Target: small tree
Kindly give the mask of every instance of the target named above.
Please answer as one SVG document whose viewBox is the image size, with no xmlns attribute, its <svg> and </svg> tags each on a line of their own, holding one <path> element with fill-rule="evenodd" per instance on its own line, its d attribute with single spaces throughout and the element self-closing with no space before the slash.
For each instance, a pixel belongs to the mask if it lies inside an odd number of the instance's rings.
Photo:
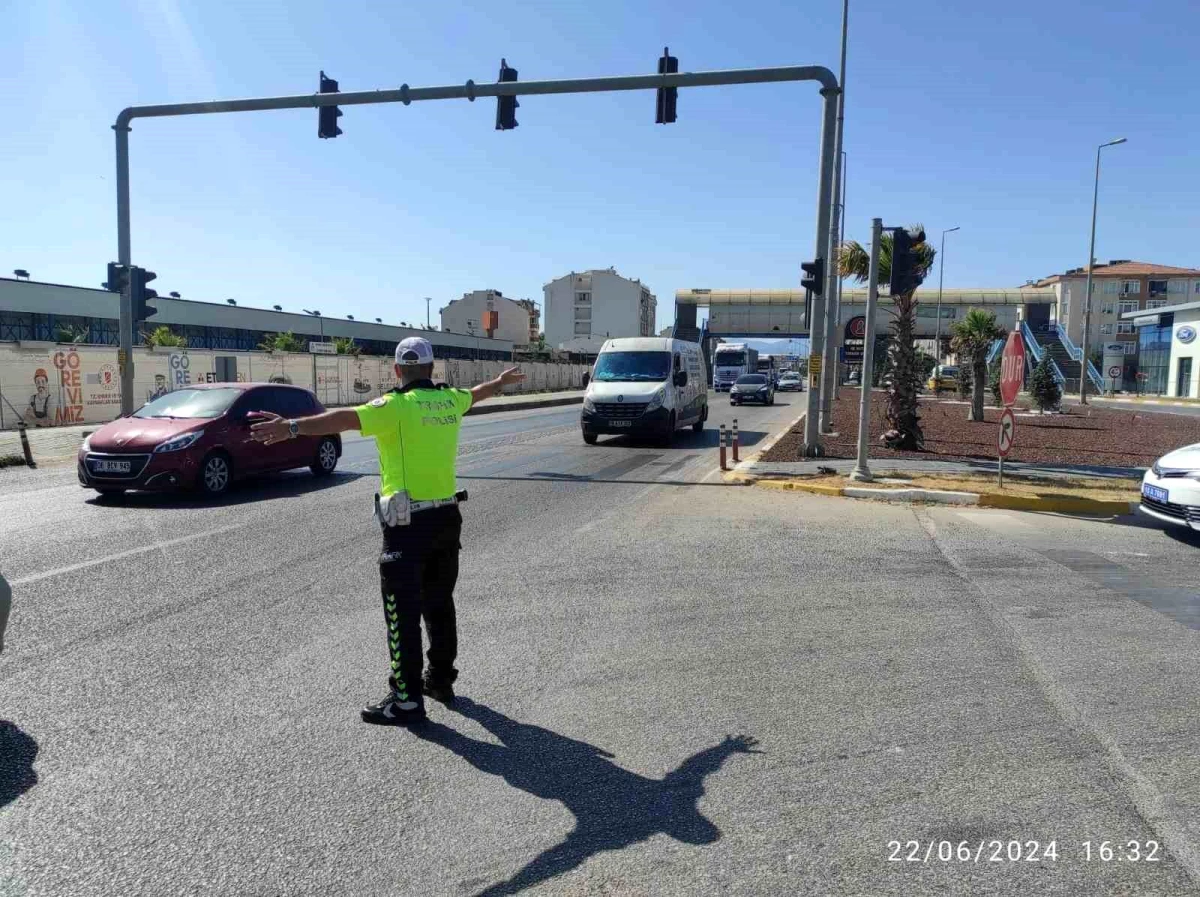
<svg viewBox="0 0 1200 897">
<path fill-rule="evenodd" d="M 1048 409 L 1053 409 L 1058 407 L 1062 397 L 1061 387 L 1054 375 L 1051 365 L 1049 352 L 1043 354 L 1042 359 L 1034 369 L 1030 377 L 1029 390 L 1034 403 L 1038 408 L 1040 413 L 1044 413 Z"/>
<path fill-rule="evenodd" d="M 175 333 L 166 325 L 157 326 L 150 334 L 144 334 L 144 343 L 150 347 L 178 347 L 185 348 L 189 345 L 187 339 Z"/>
<path fill-rule="evenodd" d="M 358 356 L 362 349 L 356 344 L 353 338 L 339 337 L 335 337 L 334 342 L 336 353 L 342 355 L 347 355 Z"/>
<path fill-rule="evenodd" d="M 259 349 L 269 352 L 286 352 L 301 353 L 306 350 L 305 342 L 290 331 L 282 333 L 267 334 L 263 342 L 259 344 Z"/>
<path fill-rule="evenodd" d="M 1002 396 L 1000 386 L 1001 365 L 998 361 L 991 365 L 991 369 L 989 375 L 989 387 L 995 407 L 1003 407 Z"/>
<path fill-rule="evenodd" d="M 960 399 L 967 400 L 972 397 L 974 375 L 970 366 L 960 363 L 957 369 L 956 380 L 956 388 Z"/>
<path fill-rule="evenodd" d="M 81 344 L 86 342 L 88 338 L 89 332 L 86 327 L 77 327 L 71 324 L 59 324 L 56 329 L 56 342 L 60 343 Z"/>
</svg>

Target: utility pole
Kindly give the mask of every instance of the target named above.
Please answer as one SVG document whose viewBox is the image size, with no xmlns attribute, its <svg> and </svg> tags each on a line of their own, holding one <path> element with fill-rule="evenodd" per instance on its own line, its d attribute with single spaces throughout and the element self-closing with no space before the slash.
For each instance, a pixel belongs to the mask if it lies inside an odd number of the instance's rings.
<svg viewBox="0 0 1200 897">
<path fill-rule="evenodd" d="M 839 79 L 841 90 L 838 100 L 834 152 L 833 196 L 831 205 L 828 241 L 828 287 L 825 294 L 826 306 L 824 365 L 820 386 L 820 434 L 832 433 L 832 403 L 834 386 L 838 373 L 838 292 L 840 280 L 838 270 L 839 228 L 841 193 L 841 171 L 844 113 L 845 75 L 849 0 L 843 0 L 840 74 Z"/>
<path fill-rule="evenodd" d="M 427 330 L 431 327 L 430 313 L 430 309 L 431 297 L 424 297 L 427 304 Z"/>
<path fill-rule="evenodd" d="M 861 389 L 856 463 L 850 475 L 851 479 L 857 481 L 872 481 L 872 476 L 867 459 L 869 442 L 871 389 L 872 385 L 876 311 L 878 295 L 878 275 L 880 246 L 882 234 L 882 220 L 876 217 L 872 222 L 872 237 L 869 261 L 868 292 L 860 389 Z"/>
<path fill-rule="evenodd" d="M 1089 336 L 1092 299 L 1094 250 L 1098 197 L 1098 183 L 1100 171 L 1100 155 L 1103 148 L 1126 142 L 1126 138 L 1122 137 L 1103 144 L 1097 147 L 1094 187 L 1093 205 L 1084 302 L 1084 325 L 1081 343 L 1080 392 L 1080 404 L 1087 404 L 1086 388 L 1088 369 Z"/>
<path fill-rule="evenodd" d="M 941 247 L 939 253 L 939 284 L 937 308 L 937 316 L 935 334 L 935 351 L 938 365 L 942 364 L 942 356 L 940 340 L 940 333 L 944 264 L 944 255 L 945 237 L 947 233 L 958 231 L 960 226 L 955 227 L 942 231 Z"/>
</svg>

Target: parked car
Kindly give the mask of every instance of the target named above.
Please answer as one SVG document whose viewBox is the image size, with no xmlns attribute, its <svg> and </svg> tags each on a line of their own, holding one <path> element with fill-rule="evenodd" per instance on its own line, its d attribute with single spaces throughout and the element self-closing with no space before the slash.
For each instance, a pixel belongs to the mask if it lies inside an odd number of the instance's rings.
<svg viewBox="0 0 1200 897">
<path fill-rule="evenodd" d="M 85 439 L 78 454 L 78 477 L 81 485 L 104 495 L 116 495 L 132 489 L 153 491 L 195 488 L 208 495 L 222 494 L 236 480 L 263 473 L 308 467 L 318 476 L 332 474 L 343 449 L 339 436 L 300 437 L 269 447 L 252 439 L 250 428 L 256 412 L 271 412 L 290 419 L 312 416 L 325 410 L 313 393 L 300 387 L 278 384 L 218 383 L 193 385 L 164 394 L 127 416 L 105 424 Z"/>
<path fill-rule="evenodd" d="M 731 405 L 738 405 L 748 402 L 760 402 L 766 405 L 772 405 L 774 401 L 774 388 L 767 374 L 746 374 L 738 378 L 731 388 L 730 393 Z"/>
<path fill-rule="evenodd" d="M 804 387 L 803 382 L 797 372 L 784 372 L 781 376 L 777 385 L 778 391 L 803 391 Z"/>
<path fill-rule="evenodd" d="M 1143 477 L 1140 511 L 1159 521 L 1200 531 L 1200 442 L 1173 451 L 1159 458 Z"/>
<path fill-rule="evenodd" d="M 941 365 L 934 368 L 926 386 L 932 391 L 945 390 L 952 390 L 957 388 L 958 367 L 953 365 Z"/>
</svg>

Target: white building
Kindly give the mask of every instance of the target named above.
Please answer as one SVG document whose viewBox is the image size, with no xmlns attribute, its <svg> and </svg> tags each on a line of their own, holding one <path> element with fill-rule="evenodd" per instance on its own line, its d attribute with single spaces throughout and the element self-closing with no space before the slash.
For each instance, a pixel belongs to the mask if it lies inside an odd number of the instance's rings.
<svg viewBox="0 0 1200 897">
<path fill-rule="evenodd" d="M 1093 265 L 1093 298 L 1090 321 L 1089 354 L 1102 343 L 1122 342 L 1127 355 L 1137 355 L 1138 339 L 1131 319 L 1124 316 L 1137 311 L 1151 311 L 1168 306 L 1200 300 L 1200 269 L 1169 266 L 1114 258 L 1107 264 Z M 1038 287 L 1053 287 L 1056 297 L 1056 321 L 1066 329 L 1071 341 L 1078 346 L 1082 341 L 1087 268 L 1074 268 L 1036 282 Z"/>
<path fill-rule="evenodd" d="M 1135 330 L 1140 349 L 1138 362 L 1139 388 L 1143 392 L 1190 399 L 1200 395 L 1200 301 L 1196 301 L 1146 310 L 1125 312 L 1121 316 L 1121 324 L 1126 323 Z"/>
<path fill-rule="evenodd" d="M 484 312 L 495 311 L 498 317 L 496 329 L 490 334 L 491 338 L 504 340 L 523 345 L 537 340 L 536 309 L 531 310 L 532 303 L 526 305 L 530 300 L 517 301 L 504 297 L 500 291 L 487 289 L 467 293 L 440 310 L 441 330 L 460 334 L 487 335 L 484 331 Z"/>
<path fill-rule="evenodd" d="M 650 337 L 655 335 L 656 298 L 640 280 L 623 278 L 613 268 L 571 273 L 544 285 L 545 334 L 548 345 L 570 351 L 590 353 L 598 352 L 605 339 L 623 337 Z"/>
</svg>

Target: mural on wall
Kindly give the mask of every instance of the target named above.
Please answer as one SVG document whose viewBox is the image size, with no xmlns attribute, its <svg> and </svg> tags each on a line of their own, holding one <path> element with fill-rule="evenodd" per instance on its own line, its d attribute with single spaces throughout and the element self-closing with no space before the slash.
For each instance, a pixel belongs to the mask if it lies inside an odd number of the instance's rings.
<svg viewBox="0 0 1200 897">
<path fill-rule="evenodd" d="M 25 422 L 29 425 L 39 427 L 54 426 L 58 407 L 56 397 L 49 389 L 49 374 L 45 368 L 37 368 L 34 373 L 33 380 L 34 391 L 30 398 L 24 412 Z"/>
</svg>

